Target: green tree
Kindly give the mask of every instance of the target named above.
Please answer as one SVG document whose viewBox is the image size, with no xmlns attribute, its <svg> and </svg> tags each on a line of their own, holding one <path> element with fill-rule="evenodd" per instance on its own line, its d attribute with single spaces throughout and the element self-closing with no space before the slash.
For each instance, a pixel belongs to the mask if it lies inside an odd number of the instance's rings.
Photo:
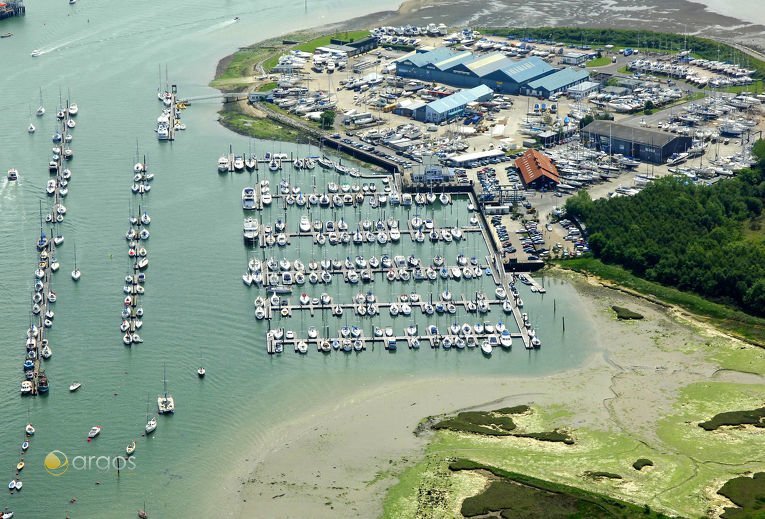
<svg viewBox="0 0 765 519">
<path fill-rule="evenodd" d="M 328 129 L 333 128 L 336 114 L 334 110 L 325 110 L 321 115 L 319 120 L 321 129 Z"/>
</svg>

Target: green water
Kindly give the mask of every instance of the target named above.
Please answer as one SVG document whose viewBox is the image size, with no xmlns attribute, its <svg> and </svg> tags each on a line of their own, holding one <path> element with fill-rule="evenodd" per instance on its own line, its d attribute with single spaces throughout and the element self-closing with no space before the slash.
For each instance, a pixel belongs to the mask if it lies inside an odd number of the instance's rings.
<svg viewBox="0 0 765 519">
<path fill-rule="evenodd" d="M 404 377 L 444 374 L 545 374 L 579 365 L 593 350 L 590 325 L 577 305 L 578 295 L 570 285 L 553 279 L 544 298 L 521 289 L 530 316 L 545 343 L 540 351 L 527 352 L 520 347 L 485 358 L 475 351 L 400 350 L 392 355 L 379 348 L 356 355 L 285 354 L 269 358 L 264 347 L 265 324 L 254 321 L 252 302 L 258 292 L 241 284 L 248 253 L 241 241 L 241 188 L 256 181 L 251 174 L 217 175 L 216 160 L 232 143 L 236 151 L 310 152 L 305 146 L 247 141 L 216 124 L 217 101 L 197 101 L 183 116 L 188 128 L 174 143 L 157 143 L 152 128 L 161 108 L 156 98 L 159 65 L 166 65 L 184 97 L 215 93 L 207 87 L 218 59 L 243 44 L 291 30 L 363 14 L 365 9 L 348 0 L 313 1 L 306 14 L 303 1 L 280 2 L 278 8 L 261 0 L 214 2 L 99 2 L 80 0 L 73 7 L 60 0 L 46 4 L 30 3 L 26 18 L 1 22 L 0 31 L 15 35 L 0 41 L 2 84 L 0 139 L 0 300 L 3 311 L 0 328 L 0 473 L 12 479 L 28 414 L 37 428 L 22 476 L 24 491 L 0 498 L 0 507 L 9 506 L 21 517 L 132 517 L 145 501 L 153 517 L 180 517 L 193 513 L 226 516 L 222 495 L 237 485 L 230 468 L 251 451 L 271 428 L 316 404 L 312 394 L 349 396 L 357 389 Z M 59 91 L 79 104 L 67 217 L 62 227 L 66 241 L 57 254 L 63 266 L 52 282 L 58 294 L 55 323 L 49 334 L 54 355 L 46 365 L 52 388 L 48 397 L 20 398 L 18 390 L 22 375 L 24 331 L 28 327 L 39 201 L 49 204 L 44 189 Z M 129 206 L 137 200 L 130 192 L 136 141 L 156 176 L 151 191 L 140 204 L 152 214 L 142 346 L 124 348 L 119 330 L 123 278 L 128 268 L 125 239 Z M 271 250 L 275 257 L 311 258 L 414 253 L 427 262 L 437 253 L 452 261 L 460 251 L 483 259 L 486 250 L 478 235 L 456 245 L 414 245 L 404 238 L 398 246 L 316 247 L 306 240 L 287 251 Z M 68 470 L 62 477 L 49 476 L 43 468 L 44 455 L 55 449 L 73 456 L 115 456 L 134 438 L 139 441 L 134 471 Z M 160 417 L 158 429 L 150 440 L 142 437 L 148 394 L 153 414 L 165 364 L 178 411 L 174 417 Z M 400 293 L 437 294 L 447 286 L 441 281 L 392 285 L 383 281 L 373 287 L 381 300 Z M 452 207 L 423 210 L 439 223 L 466 222 L 465 200 L 458 200 Z M 448 285 L 455 295 L 494 291 L 490 278 Z M 369 287 L 346 287 L 337 278 L 329 288 L 305 286 L 314 295 L 326 290 L 337 299 Z M 48 114 L 33 120 L 37 133 L 28 136 L 29 111 L 37 108 L 40 86 Z M 280 324 L 299 331 L 323 321 L 305 315 Z M 347 208 L 343 214 L 349 223 L 378 215 L 366 206 L 359 213 Z M 83 277 L 77 285 L 70 280 L 74 243 Z M 311 174 L 284 172 L 306 189 L 313 181 Z M 101 436 L 88 445 L 85 434 L 95 423 L 104 426 Z M 22 180 L 10 185 L 3 176 L 8 167 L 18 167 Z M 319 187 L 338 178 L 317 168 L 314 172 Z M 195 374 L 202 354 L 209 375 L 202 381 Z M 284 213 L 275 207 L 260 215 L 270 223 Z M 299 209 L 291 209 L 286 218 L 296 230 Z M 333 331 L 346 321 L 327 316 L 326 322 Z M 84 385 L 73 395 L 66 388 L 75 379 Z M 399 334 L 409 321 L 399 317 L 394 325 Z M 433 319 L 444 329 L 454 318 Z M 387 315 L 373 322 L 383 325 L 395 322 Z M 394 210 L 403 226 L 407 211 Z M 314 215 L 325 220 L 333 217 L 329 210 Z M 477 317 L 458 315 L 456 320 L 474 322 Z M 46 52 L 36 59 L 29 55 L 34 48 Z M 561 315 L 566 314 L 566 335 L 562 335 Z M 374 9 L 393 8 L 393 2 L 383 2 Z M 414 319 L 423 327 L 427 320 L 418 314 Z M 364 324 L 369 336 L 373 321 Z"/>
</svg>

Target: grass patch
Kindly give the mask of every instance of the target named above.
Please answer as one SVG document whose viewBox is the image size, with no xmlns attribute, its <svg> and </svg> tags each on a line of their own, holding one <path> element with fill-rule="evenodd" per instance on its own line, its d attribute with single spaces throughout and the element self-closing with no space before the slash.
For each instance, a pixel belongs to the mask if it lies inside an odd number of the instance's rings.
<svg viewBox="0 0 765 519">
<path fill-rule="evenodd" d="M 593 59 L 586 62 L 586 67 L 596 67 L 605 66 L 611 64 L 611 58 L 605 56 L 601 56 L 603 57 Z"/>
<path fill-rule="evenodd" d="M 765 516 L 765 472 L 754 473 L 753 478 L 747 477 L 739 477 L 728 481 L 718 490 L 718 494 L 722 495 L 730 500 L 740 508 L 726 508 L 721 517 L 727 519 L 732 519 L 760 517 Z"/>
<path fill-rule="evenodd" d="M 759 409 L 734 411 L 720 413 L 716 415 L 708 421 L 697 424 L 705 430 L 712 431 L 725 426 L 753 425 L 759 428 L 765 428 L 765 406 Z"/>
<path fill-rule="evenodd" d="M 641 458 L 637 460 L 636 460 L 632 465 L 635 470 L 641 471 L 644 467 L 648 466 L 652 466 L 655 464 L 649 459 L 645 458 Z"/>
<path fill-rule="evenodd" d="M 256 91 L 261 92 L 267 92 L 274 89 L 278 86 L 276 82 L 269 82 L 261 84 L 257 87 Z"/>
<path fill-rule="evenodd" d="M 225 127 L 237 133 L 259 139 L 268 140 L 293 141 L 299 136 L 298 132 L 289 127 L 267 118 L 257 118 L 235 111 L 223 111 L 219 113 L 219 122 Z"/>
<path fill-rule="evenodd" d="M 611 307 L 614 311 L 616 313 L 617 319 L 624 320 L 640 320 L 644 318 L 643 315 L 626 308 L 615 305 Z"/>
<path fill-rule="evenodd" d="M 748 341 L 759 346 L 765 346 L 765 319 L 749 315 L 739 310 L 717 303 L 708 300 L 695 294 L 668 287 L 637 277 L 619 266 L 607 265 L 599 260 L 592 258 L 576 258 L 576 259 L 557 261 L 557 265 L 570 270 L 591 274 L 603 279 L 611 281 L 623 287 L 657 299 L 668 304 L 676 305 L 691 313 L 708 321 L 716 327 L 730 334 Z"/>
<path fill-rule="evenodd" d="M 551 482 L 477 463 L 467 459 L 458 459 L 448 465 L 451 471 L 479 470 L 488 471 L 496 478 L 482 493 L 464 500 L 461 509 L 462 515 L 468 517 L 498 513 L 504 518 L 544 517 L 549 518 L 590 517 L 618 517 L 622 518 L 637 517 L 667 517 L 651 511 L 649 507 L 642 507 L 596 493 L 577 488 Z"/>
</svg>

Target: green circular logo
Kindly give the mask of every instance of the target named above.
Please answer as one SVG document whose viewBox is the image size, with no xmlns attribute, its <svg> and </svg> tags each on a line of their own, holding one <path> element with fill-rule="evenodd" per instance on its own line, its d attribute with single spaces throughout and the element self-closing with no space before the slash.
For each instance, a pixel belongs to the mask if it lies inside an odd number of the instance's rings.
<svg viewBox="0 0 765 519">
<path fill-rule="evenodd" d="M 54 450 L 47 454 L 44 460 L 44 466 L 46 471 L 53 476 L 61 476 L 69 469 L 69 462 L 67 456 L 62 452 L 58 450 Z"/>
</svg>

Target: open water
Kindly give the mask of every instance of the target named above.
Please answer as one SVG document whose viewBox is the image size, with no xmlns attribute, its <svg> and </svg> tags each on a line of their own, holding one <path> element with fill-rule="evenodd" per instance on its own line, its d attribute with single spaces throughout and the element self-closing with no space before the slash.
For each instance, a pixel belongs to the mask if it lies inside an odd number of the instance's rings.
<svg viewBox="0 0 765 519">
<path fill-rule="evenodd" d="M 0 474 L 13 478 L 27 419 L 37 427 L 22 475 L 24 491 L 0 497 L 0 507 L 9 506 L 20 518 L 77 517 L 133 517 L 144 502 L 152 517 L 221 516 L 228 507 L 219 497 L 236 484 L 230 470 L 273 427 L 316 404 L 315 395 L 350 395 L 355 389 L 402 377 L 448 374 L 541 375 L 577 366 L 593 351 L 591 329 L 571 285 L 550 279 L 545 297 L 522 291 L 529 314 L 544 342 L 541 351 L 527 352 L 517 345 L 512 352 L 497 351 L 489 360 L 476 351 L 399 351 L 392 355 L 379 348 L 362 353 L 321 355 L 312 349 L 304 358 L 290 351 L 270 359 L 264 348 L 265 325 L 254 320 L 252 302 L 258 291 L 241 284 L 248 253 L 241 241 L 241 188 L 255 183 L 254 174 L 218 175 L 215 161 L 232 144 L 236 151 L 318 153 L 296 144 L 248 141 L 216 124 L 217 101 L 196 102 L 182 115 L 187 128 L 174 143 L 157 143 L 152 129 L 162 106 L 157 100 L 158 70 L 166 65 L 183 98 L 216 93 L 207 86 L 218 59 L 242 45 L 294 29 L 351 18 L 371 9 L 349 0 L 310 1 L 306 13 L 304 1 L 218 0 L 211 2 L 79 1 L 74 5 L 59 1 L 29 4 L 27 17 L 1 22 L 0 31 L 15 35 L 0 41 L 0 114 L 0 269 Z M 33 246 L 39 230 L 38 203 L 50 204 L 44 191 L 58 96 L 79 103 L 67 216 L 62 228 L 66 241 L 57 254 L 63 266 L 52 282 L 58 294 L 55 323 L 49 334 L 54 357 L 45 364 L 52 386 L 49 396 L 22 399 L 18 393 L 36 254 Z M 152 190 L 140 203 L 152 216 L 142 345 L 125 348 L 119 330 L 123 280 L 128 268 L 125 238 L 131 204 L 135 212 L 137 200 L 130 192 L 137 143 L 155 177 Z M 275 256 L 311 258 L 415 253 L 427 263 L 438 253 L 452 262 L 460 251 L 483 258 L 487 250 L 476 234 L 459 245 L 411 245 L 405 237 L 397 247 L 314 247 L 307 241 Z M 148 397 L 154 415 L 164 367 L 178 409 L 174 417 L 160 417 L 159 429 L 149 440 L 142 436 Z M 134 468 L 117 473 L 94 460 L 88 469 L 77 456 L 117 456 L 134 437 L 139 442 Z M 372 288 L 380 299 L 404 292 L 439 293 L 447 285 L 411 282 L 400 288 L 381 281 Z M 438 222 L 466 222 L 465 200 L 424 211 Z M 70 470 L 58 477 L 47 474 L 42 460 L 53 449 L 68 455 Z M 494 292 L 490 279 L 449 284 L 452 293 Z M 40 87 L 47 115 L 33 120 L 38 132 L 27 135 L 30 113 L 38 107 Z M 360 289 L 334 281 L 328 292 L 347 299 Z M 83 277 L 77 285 L 70 280 L 74 243 Z M 379 217 L 366 207 L 360 211 L 345 210 L 347 221 Z M 299 330 L 324 321 L 296 316 L 287 327 Z M 313 175 L 285 170 L 284 174 L 307 189 Z M 10 185 L 3 174 L 10 166 L 20 169 L 21 181 Z M 316 169 L 313 174 L 320 188 L 337 177 Z M 103 426 L 102 435 L 90 444 L 84 438 L 94 424 Z M 283 214 L 276 206 L 260 215 L 270 223 Z M 195 374 L 201 356 L 209 374 L 202 381 Z M 300 214 L 292 208 L 287 223 L 296 230 Z M 84 384 L 78 393 L 69 393 L 66 386 L 76 379 Z M 405 225 L 407 211 L 386 209 Z M 326 317 L 332 332 L 347 321 Z M 400 334 L 409 321 L 398 318 L 393 326 Z M 375 3 L 375 11 L 395 7 L 391 1 Z M 434 321 L 444 328 L 454 319 L 443 317 Z M 392 321 L 387 315 L 374 321 L 384 326 Z M 458 315 L 456 320 L 474 322 L 475 316 Z M 44 52 L 39 58 L 29 56 L 34 48 Z M 415 319 L 423 328 L 427 321 L 419 314 Z M 277 176 L 260 171 L 275 184 Z M 307 287 L 316 295 L 324 289 Z"/>
</svg>

